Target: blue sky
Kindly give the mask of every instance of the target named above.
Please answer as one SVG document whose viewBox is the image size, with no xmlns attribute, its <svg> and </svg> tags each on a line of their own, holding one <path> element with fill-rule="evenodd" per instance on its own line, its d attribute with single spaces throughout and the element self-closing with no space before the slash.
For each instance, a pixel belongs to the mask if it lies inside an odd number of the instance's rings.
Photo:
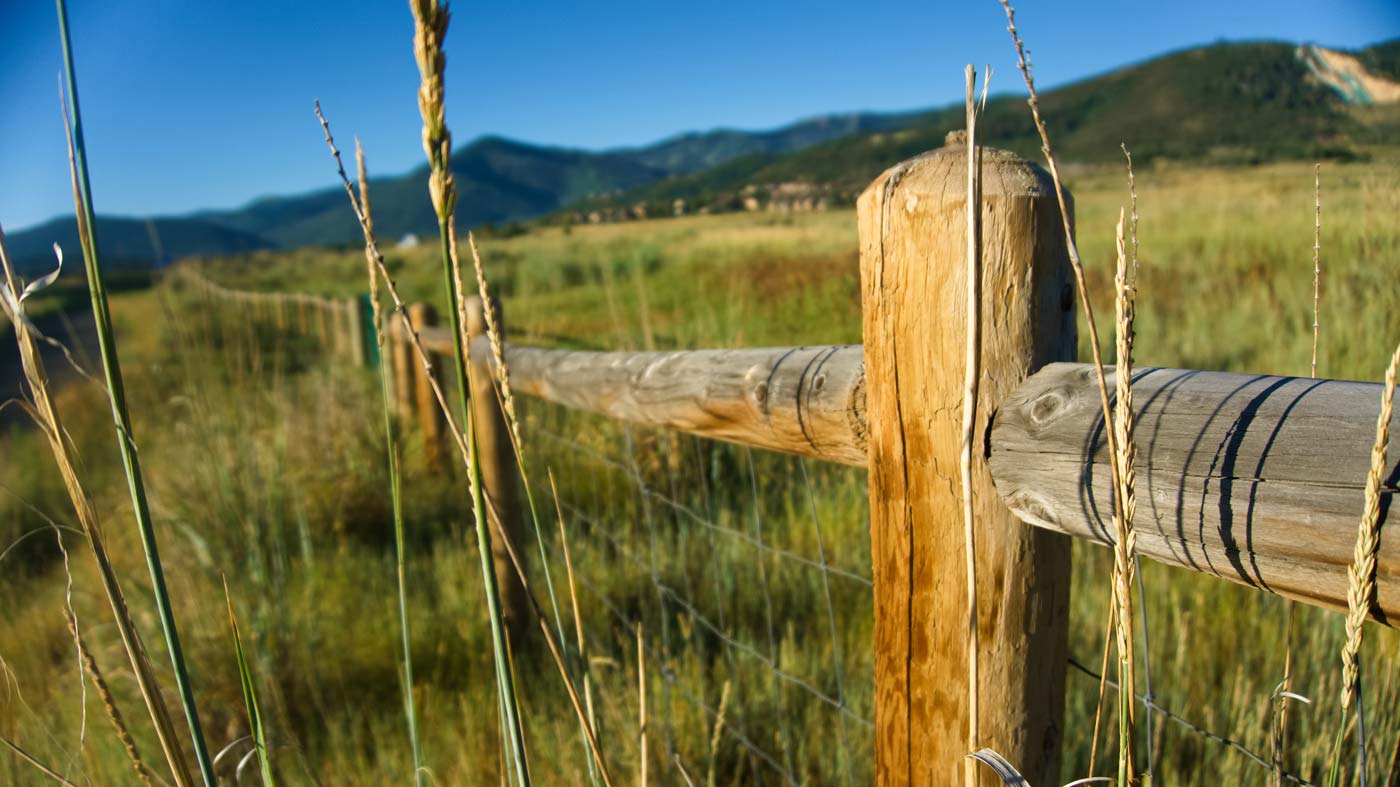
<svg viewBox="0 0 1400 787">
<path fill-rule="evenodd" d="M 600 3 L 456 3 L 448 41 L 447 118 L 459 145 L 488 132 L 536 142 L 594 149 L 646 143 L 678 132 L 717 127 L 764 128 L 831 111 L 904 109 L 956 102 L 962 91 L 962 66 L 969 62 L 994 66 L 993 92 L 1020 89 L 1003 16 L 997 0 L 708 2 L 614 0 Z M 400 174 L 422 161 L 407 2 L 148 0 L 69 0 L 97 208 L 103 214 L 175 214 L 240 205 L 260 195 L 296 192 L 334 184 L 334 173 L 312 114 L 312 99 L 319 98 L 343 141 L 358 133 L 367 147 L 372 174 Z M 1041 85 L 1053 86 L 1182 47 L 1223 39 L 1284 39 L 1352 49 L 1400 35 L 1400 2 L 1390 0 L 1178 0 L 1171 2 L 1024 0 L 1017 15 Z M 53 4 L 44 0 L 0 0 L 0 223 L 11 232 L 72 209 L 57 91 L 60 56 Z"/>
</svg>

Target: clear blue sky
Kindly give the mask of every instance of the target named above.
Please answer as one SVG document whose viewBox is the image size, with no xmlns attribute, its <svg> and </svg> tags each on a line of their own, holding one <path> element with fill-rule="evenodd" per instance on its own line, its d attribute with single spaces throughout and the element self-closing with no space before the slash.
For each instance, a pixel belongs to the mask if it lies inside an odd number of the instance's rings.
<svg viewBox="0 0 1400 787">
<path fill-rule="evenodd" d="M 448 39 L 447 118 L 459 145 L 487 132 L 537 142 L 594 149 L 646 143 L 681 131 L 718 127 L 764 128 L 831 111 L 904 109 L 956 102 L 961 94 L 964 63 L 993 64 L 993 92 L 1020 88 L 997 0 L 680 2 L 612 0 L 586 3 L 457 3 Z M 410 15 L 405 1 L 70 0 L 70 11 L 97 208 L 103 214 L 145 215 L 237 206 L 261 195 L 295 192 L 334 184 L 334 174 L 310 109 L 319 97 L 343 142 L 358 134 L 366 144 L 372 172 L 397 175 L 422 161 Z M 1280 39 L 1354 48 L 1400 35 L 1400 0 L 1177 0 L 1170 2 L 1023 0 L 1017 14 L 1042 86 L 1060 84 L 1167 51 L 1220 39 Z M 0 0 L 0 223 L 11 232 L 72 209 L 57 91 L 60 54 L 53 3 L 42 0 Z"/>
</svg>

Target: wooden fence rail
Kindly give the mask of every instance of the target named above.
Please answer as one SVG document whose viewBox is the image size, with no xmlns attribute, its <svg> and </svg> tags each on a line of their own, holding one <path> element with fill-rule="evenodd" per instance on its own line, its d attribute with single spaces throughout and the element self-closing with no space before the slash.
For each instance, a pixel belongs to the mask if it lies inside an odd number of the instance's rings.
<svg viewBox="0 0 1400 787">
<path fill-rule="evenodd" d="M 1332 609 L 1346 608 L 1347 579 L 1381 395 L 1381 384 L 1139 367 L 1133 385 L 1137 419 L 1138 550 L 1165 564 L 1209 574 Z M 634 423 L 855 466 L 867 466 L 867 435 L 863 349 L 858 345 L 677 352 L 581 352 L 506 345 L 506 358 L 516 391 L 563 406 Z M 1023 522 L 1108 546 L 1113 543 L 1112 494 L 1101 411 L 1091 364 L 1054 363 L 1028 378 L 1000 405 L 978 450 L 988 458 L 999 497 Z M 1400 614 L 1400 541 L 1383 539 L 1378 559 L 1379 592 L 1372 619 L 1391 626 Z M 1396 492 L 1400 458 L 1391 458 L 1385 492 Z M 483 342 L 472 353 L 489 354 Z M 1400 433 L 1400 413 L 1391 428 Z"/>
<path fill-rule="evenodd" d="M 868 188 L 859 203 L 864 345 L 635 353 L 552 350 L 508 344 L 504 352 L 514 387 L 523 394 L 602 416 L 869 469 L 875 606 L 876 782 L 881 787 L 959 782 L 968 720 L 961 492 L 957 481 L 966 288 L 966 150 L 949 146 L 892 167 Z M 1074 362 L 1074 301 L 1059 214 L 1046 173 L 1010 153 L 981 150 L 982 362 L 973 498 L 977 513 L 980 740 L 1015 762 L 1032 784 L 1057 783 L 1068 618 L 1069 552 L 1065 535 L 1110 545 L 1113 502 L 1103 423 L 1092 367 Z M 1377 384 L 1143 367 L 1135 372 L 1138 551 L 1158 561 L 1330 608 L 1345 608 L 1350 564 L 1382 388 Z M 443 427 L 400 335 L 392 352 L 402 416 L 419 419 L 431 452 Z M 1400 614 L 1400 540 L 1381 537 L 1372 619 L 1391 626 Z M 429 352 L 451 356 L 452 336 L 417 306 L 413 322 Z M 294 302 L 305 333 L 312 299 L 272 296 L 270 304 L 280 327 Z M 1381 511 L 1383 529 L 1400 474 L 1400 461 L 1390 460 Z M 479 326 L 472 333 L 472 356 L 484 372 L 491 354 Z M 498 433 L 494 454 L 511 457 L 507 436 Z"/>
</svg>

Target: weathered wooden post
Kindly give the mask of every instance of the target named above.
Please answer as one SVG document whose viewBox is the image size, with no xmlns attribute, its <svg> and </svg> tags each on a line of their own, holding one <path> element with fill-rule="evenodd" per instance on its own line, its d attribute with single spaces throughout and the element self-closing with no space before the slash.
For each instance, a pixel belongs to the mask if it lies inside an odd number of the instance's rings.
<svg viewBox="0 0 1400 787">
<path fill-rule="evenodd" d="M 428 378 L 429 373 L 411 348 L 405 343 L 405 348 L 410 354 L 409 362 L 411 367 L 414 393 L 414 407 L 419 428 L 422 437 L 426 463 L 429 469 L 435 472 L 441 469 L 443 456 L 442 452 L 444 429 L 443 414 L 432 388 L 433 380 L 441 386 L 440 364 L 435 363 L 432 368 L 433 379 Z M 437 311 L 428 303 L 414 303 L 409 308 L 409 317 L 415 329 L 421 332 L 424 328 L 438 325 Z"/>
<path fill-rule="evenodd" d="M 959 466 L 966 329 L 966 146 L 934 150 L 888 169 L 865 190 L 858 203 L 869 438 L 869 485 L 874 588 L 876 785 L 961 785 L 968 727 L 967 599 Z M 987 424 L 999 402 L 1033 371 L 1053 361 L 1075 359 L 1076 333 L 1068 262 L 1052 185 L 1044 171 L 1008 152 L 985 148 L 983 155 L 982 371 L 973 469 L 979 634 L 979 740 L 1018 767 L 1033 785 L 1057 783 L 1062 726 L 1070 570 L 1070 540 L 1023 524 L 1000 502 L 985 461 Z M 988 770 L 979 777 L 982 785 L 1001 784 Z"/>
<path fill-rule="evenodd" d="M 521 548 L 524 520 L 518 492 L 519 474 L 509 425 L 497 394 L 496 377 L 485 341 L 476 341 L 488 335 L 483 301 L 477 295 L 466 299 L 465 327 L 471 346 L 470 400 L 481 465 L 483 487 L 489 500 L 488 517 L 492 530 L 492 557 L 500 591 L 502 608 L 512 632 L 512 638 L 517 640 L 530 624 L 528 599 L 516 575 L 502 538 L 503 534 L 511 539 L 521 560 L 526 558 Z M 498 327 L 504 332 L 503 313 L 497 301 L 493 310 Z"/>
<path fill-rule="evenodd" d="M 414 417 L 413 396 L 414 381 L 410 356 L 413 351 L 407 331 L 398 314 L 392 314 L 389 318 L 389 342 L 394 384 L 394 396 L 395 412 L 401 421 L 406 424 Z"/>
<path fill-rule="evenodd" d="M 298 324 L 298 330 L 301 335 L 305 336 L 309 334 L 309 328 L 308 301 L 307 296 L 301 295 L 296 296 Z"/>
<path fill-rule="evenodd" d="M 333 352 L 334 333 L 333 333 L 329 315 L 329 300 L 316 296 L 313 301 L 314 311 L 315 328 L 322 352 Z"/>
<path fill-rule="evenodd" d="M 365 327 L 361 311 L 362 298 L 358 296 L 352 296 L 342 300 L 341 309 L 348 360 L 357 367 L 366 367 L 369 362 L 369 354 L 366 342 Z"/>
</svg>

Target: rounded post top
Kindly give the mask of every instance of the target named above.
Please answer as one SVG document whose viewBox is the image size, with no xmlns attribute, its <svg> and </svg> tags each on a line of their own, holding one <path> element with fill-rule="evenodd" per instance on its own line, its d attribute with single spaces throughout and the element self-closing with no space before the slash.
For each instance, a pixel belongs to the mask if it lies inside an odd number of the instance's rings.
<svg viewBox="0 0 1400 787">
<path fill-rule="evenodd" d="M 927 196 L 961 202 L 966 197 L 967 167 L 966 131 L 959 129 L 948 133 L 943 147 L 928 151 L 894 165 L 885 171 L 870 184 L 860 199 L 868 199 L 872 193 L 884 191 L 887 197 L 897 186 L 902 193 L 912 196 Z M 1054 197 L 1054 187 L 1049 173 L 1039 166 L 1010 151 L 995 148 L 978 146 L 981 169 L 981 189 L 983 198 L 1016 197 Z"/>
</svg>

